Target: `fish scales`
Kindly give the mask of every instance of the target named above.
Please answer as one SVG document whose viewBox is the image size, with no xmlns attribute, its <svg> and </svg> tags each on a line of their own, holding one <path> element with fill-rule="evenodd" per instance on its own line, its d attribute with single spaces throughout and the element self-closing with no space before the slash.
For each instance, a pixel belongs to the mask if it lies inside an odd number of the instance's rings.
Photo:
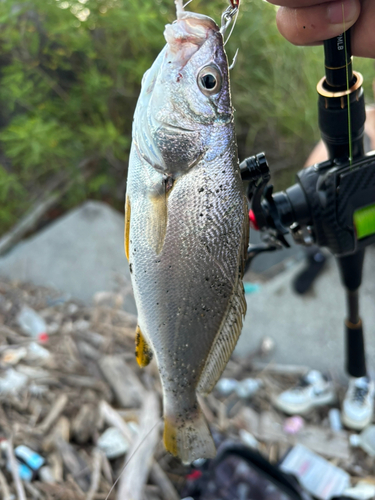
<svg viewBox="0 0 375 500">
<path fill-rule="evenodd" d="M 238 166 L 237 151 L 229 89 L 228 68 L 221 35 L 211 19 L 193 13 L 209 32 L 209 36 L 182 66 L 180 55 L 176 65 L 166 46 L 144 79 L 141 96 L 135 115 L 127 187 L 127 247 L 133 287 L 138 313 L 139 330 L 156 358 L 163 388 L 165 429 L 164 438 L 167 449 L 186 462 L 205 456 L 213 456 L 215 451 L 212 440 L 197 401 L 197 392 L 208 392 L 222 371 L 233 349 L 241 328 L 245 305 L 242 282 L 244 256 L 247 245 L 247 207 Z M 221 70 L 223 80 L 220 98 L 202 100 L 197 92 L 197 75 L 190 65 L 197 69 L 206 66 L 209 54 Z M 170 68 L 168 58 L 173 60 L 172 78 L 165 78 L 163 67 Z M 188 123 L 182 119 L 186 114 L 189 118 Z"/>
</svg>

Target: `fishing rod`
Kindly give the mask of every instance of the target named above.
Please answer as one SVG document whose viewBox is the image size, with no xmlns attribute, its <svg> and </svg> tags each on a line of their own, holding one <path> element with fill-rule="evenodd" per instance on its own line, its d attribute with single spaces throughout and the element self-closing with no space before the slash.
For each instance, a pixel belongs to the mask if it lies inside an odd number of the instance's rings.
<svg viewBox="0 0 375 500">
<path fill-rule="evenodd" d="M 242 180 L 248 182 L 247 194 L 250 204 L 250 226 L 261 231 L 263 245 L 250 245 L 248 252 L 248 266 L 256 255 L 265 251 L 271 251 L 290 246 L 284 236 L 290 233 L 296 243 L 304 245 L 314 244 L 328 248 L 338 261 L 341 279 L 346 291 L 347 301 L 347 317 L 346 321 L 347 349 L 364 360 L 362 321 L 359 316 L 358 291 L 361 283 L 365 248 L 375 242 L 375 152 L 366 154 L 364 148 L 364 126 L 366 117 L 362 75 L 352 69 L 351 38 L 349 30 L 340 35 L 324 42 L 325 64 L 325 76 L 318 82 L 318 120 L 322 138 L 326 146 L 329 159 L 299 171 L 296 176 L 296 183 L 283 191 L 275 193 L 269 183 L 271 176 L 265 153 L 261 153 L 246 159 L 240 165 Z M 349 366 L 352 376 L 357 369 Z"/>
</svg>

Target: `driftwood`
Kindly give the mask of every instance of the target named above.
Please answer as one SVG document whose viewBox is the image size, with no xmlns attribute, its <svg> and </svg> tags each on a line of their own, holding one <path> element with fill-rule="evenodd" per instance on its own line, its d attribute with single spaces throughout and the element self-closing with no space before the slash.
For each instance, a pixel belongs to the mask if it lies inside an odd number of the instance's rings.
<svg viewBox="0 0 375 500">
<path fill-rule="evenodd" d="M 57 399 L 52 407 L 50 411 L 38 428 L 38 432 L 45 433 L 50 429 L 53 424 L 59 417 L 62 413 L 68 401 L 68 396 L 65 394 L 61 394 Z"/>
<path fill-rule="evenodd" d="M 92 471 L 90 488 L 86 496 L 86 500 L 93 500 L 95 495 L 98 490 L 100 481 L 100 477 L 102 457 L 100 450 L 94 448 L 92 455 Z"/>
<path fill-rule="evenodd" d="M 6 449 L 7 455 L 10 466 L 12 476 L 15 486 L 18 500 L 26 500 L 26 495 L 24 489 L 23 484 L 20 478 L 16 459 L 14 453 L 12 439 L 8 439 Z"/>
<path fill-rule="evenodd" d="M 158 463 L 152 460 L 150 471 L 150 478 L 153 483 L 158 486 L 163 496 L 163 500 L 179 500 L 180 497 L 168 477 Z M 127 440 L 131 443 L 134 442 L 134 437 L 130 429 L 119 413 L 104 401 L 101 401 L 99 406 L 101 415 L 106 423 L 119 429 Z"/>
<path fill-rule="evenodd" d="M 0 486 L 1 498 L 4 500 L 11 500 L 11 495 L 8 483 L 7 482 L 5 477 L 1 471 L 0 469 Z"/>
<path fill-rule="evenodd" d="M 158 425 L 160 421 L 159 411 L 159 404 L 157 394 L 149 392 L 144 394 L 144 402 L 140 419 L 140 426 L 138 435 L 131 448 L 126 458 L 124 472 L 120 478 L 117 496 L 117 500 L 142 500 L 142 493 L 148 477 L 155 448 L 159 438 L 159 432 Z"/>
<path fill-rule="evenodd" d="M 162 494 L 163 500 L 180 500 L 180 497 L 173 485 L 164 471 L 161 467 L 157 462 L 153 461 L 150 472 L 150 479 L 154 484 L 158 486 Z"/>
<path fill-rule="evenodd" d="M 75 450 L 72 445 L 66 442 L 61 439 L 56 439 L 56 446 L 61 456 L 63 461 L 66 468 L 71 474 L 71 480 L 72 484 L 76 483 L 81 490 L 85 492 L 89 490 L 91 481 L 90 480 L 89 468 L 86 462 Z"/>
<path fill-rule="evenodd" d="M 135 439 L 131 431 L 127 425 L 117 411 L 112 408 L 109 404 L 102 400 L 99 405 L 99 410 L 102 418 L 108 425 L 113 426 L 119 429 L 127 440 L 131 443 Z"/>
<path fill-rule="evenodd" d="M 88 442 L 93 435 L 95 431 L 96 426 L 97 418 L 98 417 L 96 407 L 92 404 L 84 404 L 80 409 L 78 413 L 74 419 L 72 423 L 72 432 L 75 439 L 78 443 L 82 444 Z"/>
<path fill-rule="evenodd" d="M 99 361 L 99 365 L 106 380 L 113 390 L 117 400 L 120 405 L 125 408 L 131 408 L 138 407 L 142 404 L 143 395 L 145 391 L 143 386 L 133 371 L 120 356 L 105 356 Z"/>
</svg>

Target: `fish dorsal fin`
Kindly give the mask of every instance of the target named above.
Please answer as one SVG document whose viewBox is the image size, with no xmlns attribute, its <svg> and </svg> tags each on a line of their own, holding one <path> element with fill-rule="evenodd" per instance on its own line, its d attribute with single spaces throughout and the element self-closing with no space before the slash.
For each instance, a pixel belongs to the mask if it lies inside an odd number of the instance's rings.
<svg viewBox="0 0 375 500">
<path fill-rule="evenodd" d="M 243 318 L 246 312 L 247 307 L 242 279 L 244 271 L 249 237 L 249 228 L 246 201 L 244 204 L 244 215 L 242 248 L 239 257 L 239 267 L 240 271 L 237 284 L 235 288 L 225 316 L 218 334 L 208 356 L 197 387 L 197 391 L 201 394 L 205 395 L 210 393 L 220 377 L 232 353 L 240 335 L 243 324 Z"/>
<path fill-rule="evenodd" d="M 148 365 L 152 359 L 153 353 L 151 349 L 147 343 L 143 335 L 139 326 L 137 325 L 135 342 L 136 346 L 135 352 L 136 358 L 138 365 L 142 368 Z"/>
</svg>

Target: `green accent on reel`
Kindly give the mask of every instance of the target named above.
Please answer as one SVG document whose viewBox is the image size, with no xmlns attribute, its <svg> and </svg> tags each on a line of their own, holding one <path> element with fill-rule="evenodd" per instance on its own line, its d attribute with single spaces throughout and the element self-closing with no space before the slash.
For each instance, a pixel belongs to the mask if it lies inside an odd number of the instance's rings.
<svg viewBox="0 0 375 500">
<path fill-rule="evenodd" d="M 356 229 L 357 239 L 361 239 L 371 235 L 375 234 L 375 204 L 356 210 L 353 215 L 354 223 Z"/>
</svg>

